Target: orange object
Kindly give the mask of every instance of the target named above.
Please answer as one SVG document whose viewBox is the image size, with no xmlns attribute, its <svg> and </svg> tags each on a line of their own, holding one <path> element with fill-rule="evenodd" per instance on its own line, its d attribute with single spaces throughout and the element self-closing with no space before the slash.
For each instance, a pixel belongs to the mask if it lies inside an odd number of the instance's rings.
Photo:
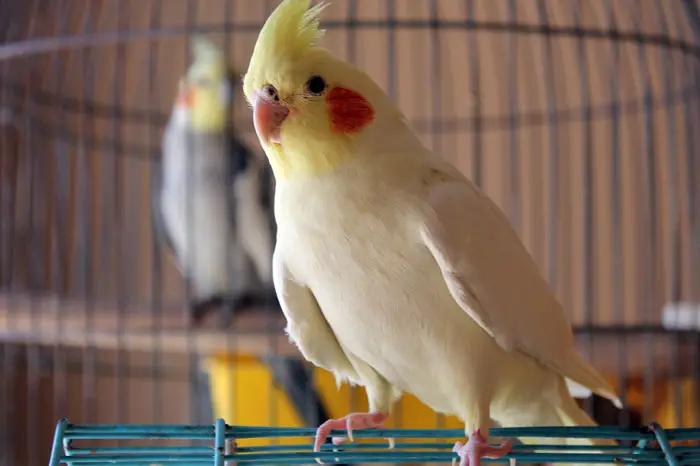
<svg viewBox="0 0 700 466">
<path fill-rule="evenodd" d="M 184 107 L 188 108 L 192 106 L 193 102 L 193 91 L 190 86 L 183 81 L 181 81 L 179 85 L 178 93 L 177 98 L 177 106 Z"/>
<path fill-rule="evenodd" d="M 655 418 L 660 424 L 666 428 L 694 427 L 700 424 L 700 416 L 698 398 L 700 391 L 700 383 L 690 378 L 686 378 L 678 380 L 669 380 L 664 383 L 660 394 L 664 397 L 655 411 Z"/>
</svg>

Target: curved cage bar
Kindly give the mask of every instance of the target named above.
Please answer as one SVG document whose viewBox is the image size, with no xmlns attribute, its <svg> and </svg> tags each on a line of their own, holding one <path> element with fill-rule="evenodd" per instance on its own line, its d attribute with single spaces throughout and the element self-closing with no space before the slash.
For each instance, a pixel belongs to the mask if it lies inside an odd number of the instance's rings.
<svg viewBox="0 0 700 466">
<path fill-rule="evenodd" d="M 319 452 L 313 452 L 311 442 L 302 442 L 300 438 L 313 437 L 316 429 L 228 426 L 220 418 L 214 426 L 94 425 L 71 425 L 64 418 L 57 426 L 49 466 L 107 463 L 114 464 L 142 464 L 164 462 L 171 464 L 206 465 L 235 464 L 307 464 L 319 459 L 328 464 L 389 463 L 407 463 L 420 462 L 445 463 L 459 458 L 451 450 L 455 440 L 463 435 L 462 429 L 372 429 L 353 432 L 357 439 L 383 439 L 389 437 L 398 439 L 394 449 L 386 449 L 386 443 L 362 442 L 338 446 L 328 445 Z M 700 428 L 673 429 L 665 430 L 653 422 L 649 427 L 633 430 L 616 427 L 531 427 L 491 429 L 490 436 L 502 438 L 528 437 L 542 439 L 542 443 L 515 445 L 512 452 L 506 457 L 496 460 L 484 459 L 488 462 L 557 463 L 665 464 L 676 466 L 696 464 L 700 459 Z M 100 447 L 84 441 L 134 440 L 148 438 L 166 440 L 171 443 L 186 440 L 207 440 L 211 446 Z M 609 446 L 563 445 L 556 443 L 565 439 L 605 439 L 617 441 L 620 445 Z M 246 446 L 246 440 L 263 438 L 285 439 L 294 442 L 282 445 L 262 446 Z M 338 437 L 347 435 L 345 429 L 331 432 Z M 73 445 L 78 442 L 85 444 L 79 448 Z"/>
<path fill-rule="evenodd" d="M 191 291 L 157 233 L 150 209 L 154 175 L 160 170 L 162 137 L 179 81 L 190 61 L 189 41 L 195 33 L 203 33 L 223 50 L 236 74 L 245 71 L 256 35 L 276 0 L 0 0 L 0 466 L 46 464 L 33 439 L 50 443 L 51 429 L 45 419 L 67 417 L 85 424 L 206 424 L 223 416 L 229 424 L 315 426 L 329 415 L 340 416 L 366 406 L 361 386 L 337 390 L 330 374 L 305 366 L 283 333 L 283 316 L 270 305 L 237 315 L 228 327 L 212 318 L 199 327 L 190 326 L 184 314 Z M 621 412 L 596 396 L 583 403 L 599 424 L 638 427 L 656 418 L 667 427 L 700 426 L 700 138 L 700 14 L 696 0 L 634 0 L 334 0 L 323 16 L 325 46 L 363 69 L 392 96 L 422 140 L 481 186 L 504 210 L 569 314 L 583 352 L 619 391 L 627 408 Z M 457 419 L 435 415 L 412 396 L 405 396 L 395 409 L 392 427 L 458 427 Z M 238 91 L 232 107 L 235 130 L 252 154 L 262 179 L 267 166 L 252 128 L 250 113 Z"/>
</svg>

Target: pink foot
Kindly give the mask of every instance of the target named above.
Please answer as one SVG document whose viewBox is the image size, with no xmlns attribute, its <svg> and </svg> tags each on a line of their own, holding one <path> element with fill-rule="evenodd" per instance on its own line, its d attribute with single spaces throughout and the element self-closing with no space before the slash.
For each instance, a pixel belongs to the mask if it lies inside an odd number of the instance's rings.
<svg viewBox="0 0 700 466">
<path fill-rule="evenodd" d="M 341 429 L 346 429 L 348 433 L 348 438 L 353 441 L 353 429 L 380 428 L 385 428 L 384 423 L 389 416 L 389 413 L 374 412 L 372 413 L 352 413 L 340 419 L 330 419 L 319 426 L 317 430 L 314 445 L 314 452 L 318 452 L 326 440 L 332 430 Z M 345 437 L 333 438 L 333 444 L 338 445 L 346 441 Z M 395 443 L 394 439 L 388 439 L 390 449 L 394 447 Z M 322 463 L 319 459 L 317 462 Z"/>
<path fill-rule="evenodd" d="M 460 458 L 460 466 L 480 466 L 481 462 L 481 458 L 485 457 L 492 458 L 501 458 L 510 452 L 512 446 L 510 441 L 505 442 L 499 446 L 494 446 L 488 445 L 478 429 L 471 434 L 467 443 L 456 442 L 452 452 L 457 452 Z M 454 458 L 451 464 L 455 464 Z"/>
</svg>

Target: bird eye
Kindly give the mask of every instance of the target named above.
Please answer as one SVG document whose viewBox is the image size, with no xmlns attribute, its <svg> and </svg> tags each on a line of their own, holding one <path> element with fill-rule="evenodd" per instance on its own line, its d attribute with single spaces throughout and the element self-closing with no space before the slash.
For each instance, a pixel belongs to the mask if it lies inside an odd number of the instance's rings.
<svg viewBox="0 0 700 466">
<path fill-rule="evenodd" d="M 277 101 L 279 101 L 279 95 L 275 87 L 269 84 L 266 84 L 262 89 L 262 93 L 264 97 L 270 100 Z"/>
<path fill-rule="evenodd" d="M 327 89 L 327 84 L 325 80 L 320 76 L 314 74 L 307 82 L 306 87 L 309 93 L 313 95 L 320 95 Z"/>
</svg>

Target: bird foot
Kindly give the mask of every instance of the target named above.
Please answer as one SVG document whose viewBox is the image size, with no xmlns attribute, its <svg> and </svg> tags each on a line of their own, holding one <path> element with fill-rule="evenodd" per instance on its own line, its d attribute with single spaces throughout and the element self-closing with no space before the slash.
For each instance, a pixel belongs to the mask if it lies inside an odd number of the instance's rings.
<svg viewBox="0 0 700 466">
<path fill-rule="evenodd" d="M 269 303 L 270 295 L 247 291 L 234 295 L 217 294 L 207 299 L 195 301 L 190 304 L 190 322 L 193 327 L 201 327 L 204 322 L 206 317 L 215 310 L 219 309 L 219 319 L 217 326 L 223 328 L 227 328 L 231 326 L 233 322 L 234 316 L 251 309 L 255 307 L 262 307 Z M 275 301 L 272 302 L 271 307 L 278 303 L 275 295 Z"/>
<path fill-rule="evenodd" d="M 193 327 L 199 327 L 203 323 L 204 319 L 210 312 L 219 307 L 224 303 L 224 297 L 221 295 L 215 295 L 211 297 L 203 300 L 193 301 L 190 305 L 190 325 Z"/>
<path fill-rule="evenodd" d="M 498 446 L 489 445 L 481 434 L 477 428 L 470 436 L 467 443 L 457 442 L 452 451 L 457 453 L 460 458 L 459 466 L 480 466 L 481 462 L 481 458 L 485 457 L 490 458 L 501 458 L 511 451 L 512 445 L 509 440 Z M 456 459 L 452 459 L 452 465 L 455 466 Z"/>
<path fill-rule="evenodd" d="M 389 413 L 373 412 L 371 413 L 352 413 L 340 419 L 330 419 L 319 426 L 317 430 L 314 445 L 314 452 L 320 451 L 321 445 L 324 444 L 331 431 L 335 429 L 346 429 L 348 434 L 347 438 L 343 437 L 333 438 L 333 445 L 340 445 L 348 439 L 354 442 L 353 433 L 353 429 L 381 428 L 385 428 L 384 423 L 389 416 Z M 396 441 L 392 438 L 386 438 L 389 443 L 389 449 L 394 448 Z M 316 459 L 319 464 L 323 464 L 322 460 Z"/>
</svg>

